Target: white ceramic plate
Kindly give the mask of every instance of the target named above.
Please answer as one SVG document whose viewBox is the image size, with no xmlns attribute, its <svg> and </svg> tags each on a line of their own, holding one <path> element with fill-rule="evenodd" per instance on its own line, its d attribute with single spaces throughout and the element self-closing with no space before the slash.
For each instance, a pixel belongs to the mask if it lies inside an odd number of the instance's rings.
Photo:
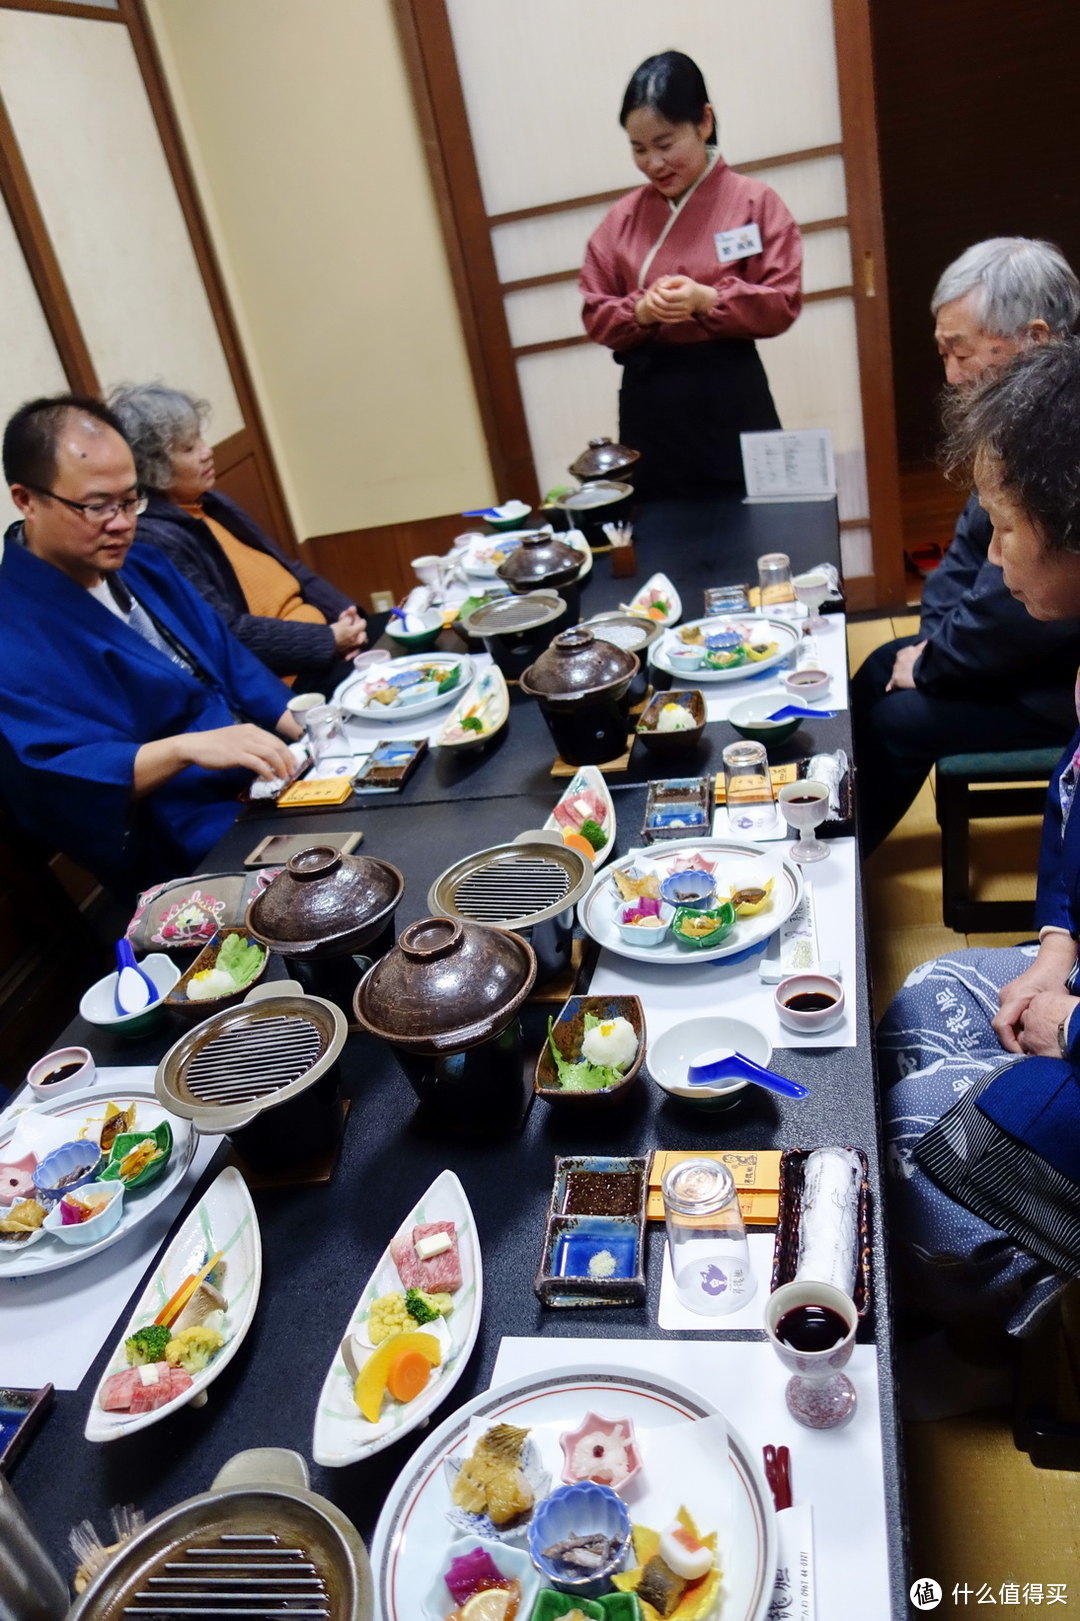
<svg viewBox="0 0 1080 1621">
<path fill-rule="evenodd" d="M 796 864 L 774 850 L 735 840 L 716 838 L 690 838 L 641 847 L 620 858 L 618 868 L 627 867 L 640 857 L 663 875 L 675 869 L 680 857 L 699 853 L 714 863 L 718 889 L 735 880 L 740 884 L 757 876 L 775 878 L 771 904 L 757 915 L 738 919 L 731 933 L 717 946 L 698 950 L 680 944 L 670 932 L 661 945 L 635 947 L 620 936 L 615 921 L 618 906 L 622 904 L 610 869 L 597 877 L 577 908 L 579 920 L 586 934 L 617 955 L 643 962 L 687 966 L 731 956 L 762 942 L 779 929 L 800 903 L 803 891 L 803 877 Z"/>
<path fill-rule="evenodd" d="M 654 592 L 661 592 L 668 601 L 670 609 L 661 622 L 670 627 L 677 623 L 683 611 L 681 600 L 671 580 L 662 573 L 657 573 L 648 580 L 635 595 L 631 602 L 625 605 L 629 611 L 646 615 L 649 603 Z"/>
<path fill-rule="evenodd" d="M 326 1468 L 347 1465 L 378 1452 L 423 1423 L 452 1390 L 464 1370 L 478 1335 L 483 1296 L 482 1263 L 474 1219 L 462 1185 L 453 1171 L 442 1171 L 393 1236 L 408 1236 L 413 1227 L 434 1221 L 454 1221 L 463 1280 L 454 1297 L 454 1310 L 445 1320 L 452 1348 L 419 1397 L 404 1405 L 386 1399 L 378 1423 L 372 1424 L 361 1415 L 353 1400 L 353 1383 L 338 1346 L 319 1397 L 313 1439 L 313 1460 Z M 403 1288 L 388 1245 L 341 1334 L 361 1330 L 377 1297 Z M 412 1617 L 419 1614 L 419 1601 Z"/>
<path fill-rule="evenodd" d="M 599 869 L 614 852 L 616 832 L 616 815 L 613 801 L 602 773 L 597 766 L 585 766 L 578 770 L 557 803 L 571 802 L 586 790 L 590 790 L 599 796 L 605 808 L 605 816 L 601 826 L 608 835 L 608 842 L 600 850 L 593 853 L 592 860 L 594 869 Z M 553 812 L 543 825 L 545 831 L 552 831 L 561 835 L 561 825 Z"/>
<path fill-rule="evenodd" d="M 172 1129 L 173 1147 L 169 1162 L 160 1176 L 143 1188 L 129 1188 L 124 1195 L 124 1210 L 117 1228 L 93 1244 L 72 1247 L 49 1233 L 26 1253 L 20 1249 L 10 1252 L 0 1247 L 0 1280 L 39 1274 L 79 1263 L 122 1239 L 166 1199 L 182 1180 L 195 1151 L 196 1135 L 188 1122 L 169 1113 L 157 1101 L 153 1087 L 128 1085 L 113 1092 L 100 1087 L 63 1096 L 35 1107 L 33 1113 L 71 1123 L 71 1140 L 76 1139 L 83 1124 L 91 1117 L 100 1118 L 108 1101 L 123 1108 L 133 1101 L 137 1104 L 136 1130 L 149 1130 L 166 1120 Z M 0 1133 L 0 1162 L 4 1161 L 18 1121 L 14 1121 Z"/>
<path fill-rule="evenodd" d="M 262 1265 L 261 1243 L 257 1217 L 246 1185 L 237 1169 L 226 1168 L 209 1188 L 165 1252 L 119 1340 L 93 1397 L 84 1432 L 90 1442 L 106 1442 L 141 1430 L 196 1400 L 231 1361 L 250 1327 L 260 1290 Z M 216 1251 L 222 1251 L 225 1268 L 222 1291 L 227 1301 L 225 1343 L 201 1374 L 194 1375 L 191 1386 L 172 1401 L 151 1412 L 136 1414 L 104 1411 L 98 1400 L 107 1378 L 128 1368 L 123 1341 L 137 1329 L 149 1325 L 188 1276 L 199 1271 Z"/>
<path fill-rule="evenodd" d="M 505 725 L 509 715 L 509 694 L 504 676 L 497 666 L 491 665 L 480 673 L 473 685 L 440 728 L 433 741 L 433 745 L 464 752 L 478 750 L 488 743 Z M 479 705 L 485 706 L 480 717 L 485 729 L 481 732 L 467 732 L 463 735 L 452 735 L 461 725 L 463 717 Z"/>
<path fill-rule="evenodd" d="M 747 627 L 755 638 L 778 642 L 777 651 L 768 657 L 727 670 L 713 670 L 703 666 L 691 669 L 685 669 L 671 663 L 667 656 L 668 648 L 682 646 L 677 633 L 670 631 L 657 641 L 650 650 L 652 662 L 659 668 L 694 686 L 704 683 L 719 683 L 743 680 L 776 666 L 788 658 L 800 642 L 801 632 L 789 621 L 752 616 L 723 618 L 715 617 L 690 621 L 683 629 L 696 625 L 713 632 L 726 629 Z"/>
<path fill-rule="evenodd" d="M 335 692 L 332 699 L 347 715 L 366 721 L 402 724 L 452 702 L 459 702 L 473 677 L 475 664 L 469 656 L 425 653 L 412 655 L 376 665 L 347 679 Z M 414 669 L 421 670 L 432 668 L 446 669 L 455 664 L 460 665 L 460 678 L 453 688 L 444 693 L 435 693 L 418 701 L 387 706 L 369 701 L 372 694 L 386 683 L 388 676 Z"/>
<path fill-rule="evenodd" d="M 675 1382 L 632 1370 L 585 1365 L 527 1377 L 480 1394 L 457 1410 L 417 1448 L 388 1495 L 370 1547 L 377 1608 L 383 1621 L 416 1621 L 455 1531 L 445 1515 L 450 1502 L 444 1463 L 466 1448 L 471 1420 L 477 1419 L 485 1427 L 501 1421 L 524 1426 L 544 1426 L 545 1462 L 558 1480 L 561 1466 L 557 1432 L 577 1424 L 587 1411 L 632 1419 L 642 1449 L 645 1496 L 635 1498 L 632 1517 L 660 1529 L 684 1502 L 705 1532 L 713 1528 L 708 1503 L 726 1488 L 728 1476 L 719 1463 L 711 1476 L 696 1469 L 693 1478 L 658 1479 L 649 1475 L 648 1432 L 718 1416 L 716 1408 L 704 1397 Z M 721 1621 L 762 1621 L 773 1596 L 776 1568 L 775 1513 L 753 1451 L 728 1423 L 728 1464 L 730 1468 L 730 1514 L 717 1557 L 724 1573 L 720 1602 L 712 1612 Z"/>
<path fill-rule="evenodd" d="M 495 580 L 500 578 L 497 572 L 502 563 L 520 543 L 523 536 L 537 533 L 536 528 L 482 536 L 462 549 L 460 562 L 464 572 L 470 579 Z M 577 530 L 555 533 L 554 538 L 571 546 L 582 554 L 583 566 L 578 577 L 579 581 L 588 576 L 593 566 L 592 552 L 583 534 Z M 501 554 L 493 559 L 492 553 Z"/>
</svg>

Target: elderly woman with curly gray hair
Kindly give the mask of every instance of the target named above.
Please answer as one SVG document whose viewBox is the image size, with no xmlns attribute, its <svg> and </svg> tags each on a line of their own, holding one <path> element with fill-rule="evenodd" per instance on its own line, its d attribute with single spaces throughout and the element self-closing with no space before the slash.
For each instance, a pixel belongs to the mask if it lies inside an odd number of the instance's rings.
<svg viewBox="0 0 1080 1621">
<path fill-rule="evenodd" d="M 348 661 L 366 642 L 365 619 L 345 595 L 300 562 L 289 559 L 238 504 L 215 489 L 214 457 L 203 431 L 210 408 L 202 400 L 161 384 L 119 388 L 109 400 L 131 445 L 140 484 L 148 496 L 147 508 L 138 525 L 137 540 L 158 546 L 224 620 L 232 632 L 275 673 L 303 689 L 315 686 L 328 690 L 348 673 Z"/>
</svg>

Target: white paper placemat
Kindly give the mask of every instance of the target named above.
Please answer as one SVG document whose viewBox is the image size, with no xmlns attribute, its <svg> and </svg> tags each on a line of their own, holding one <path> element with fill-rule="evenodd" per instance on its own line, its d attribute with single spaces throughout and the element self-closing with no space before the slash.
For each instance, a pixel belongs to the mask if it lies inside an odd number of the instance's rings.
<svg viewBox="0 0 1080 1621">
<path fill-rule="evenodd" d="M 730 1014 L 747 1020 L 765 1031 L 775 1048 L 835 1048 L 856 1046 L 856 947 L 855 892 L 858 871 L 855 839 L 831 839 L 829 856 L 811 868 L 821 960 L 839 960 L 847 1004 L 840 1023 L 821 1034 L 796 1033 L 781 1025 L 775 1011 L 774 986 L 760 982 L 758 954 L 734 966 L 723 959 L 699 964 L 689 957 L 685 964 L 663 966 L 621 957 L 602 949 L 588 992 L 594 995 L 637 994 L 643 1002 L 650 1039 L 681 1020 L 704 1011 Z M 772 1066 L 783 1072 L 782 1061 Z"/>
<path fill-rule="evenodd" d="M 758 1454 L 765 1444 L 790 1447 L 794 1500 L 813 1503 L 816 1562 L 817 1615 L 827 1621 L 865 1621 L 890 1614 L 890 1602 L 876 1352 L 873 1346 L 857 1345 L 846 1370 L 858 1392 L 859 1408 L 849 1424 L 833 1432 L 811 1432 L 788 1415 L 783 1395 L 788 1376 L 767 1343 L 724 1340 L 521 1338 L 503 1338 L 492 1376 L 492 1385 L 583 1362 L 629 1368 L 673 1379 L 711 1399 Z"/>
<path fill-rule="evenodd" d="M 200 1137 L 187 1173 L 167 1199 L 123 1239 L 88 1260 L 40 1276 L 0 1279 L 0 1385 L 36 1389 L 49 1381 L 60 1390 L 76 1390 L 104 1344 L 109 1340 L 134 1291 L 156 1258 L 177 1215 L 223 1140 L 220 1136 Z M 154 1066 L 100 1067 L 92 1086 L 101 1093 L 120 1092 L 125 1085 L 153 1083 Z M 37 1100 L 26 1088 L 0 1117 L 2 1127 Z"/>
<path fill-rule="evenodd" d="M 774 1233 L 751 1232 L 747 1234 L 751 1270 L 756 1287 L 741 1309 L 725 1314 L 705 1316 L 693 1312 L 680 1302 L 676 1293 L 669 1251 L 666 1242 L 663 1251 L 663 1267 L 657 1326 L 667 1331 L 684 1330 L 713 1334 L 762 1328 L 763 1306 L 769 1295 L 775 1240 Z"/>
</svg>

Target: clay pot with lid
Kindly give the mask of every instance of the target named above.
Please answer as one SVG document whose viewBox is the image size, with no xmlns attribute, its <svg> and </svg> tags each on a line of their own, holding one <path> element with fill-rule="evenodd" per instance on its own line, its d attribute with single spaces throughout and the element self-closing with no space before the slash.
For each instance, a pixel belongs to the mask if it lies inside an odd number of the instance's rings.
<svg viewBox="0 0 1080 1621">
<path fill-rule="evenodd" d="M 293 856 L 262 893 L 249 902 L 244 925 L 253 938 L 284 957 L 291 972 L 311 994 L 322 995 L 348 1011 L 359 974 L 394 943 L 394 915 L 405 888 L 404 874 L 390 862 L 365 856 L 349 856 L 313 841 L 312 846 Z"/>
<path fill-rule="evenodd" d="M 628 484 L 632 481 L 636 463 L 640 458 L 640 452 L 615 442 L 607 435 L 590 440 L 587 448 L 569 467 L 569 472 L 584 484 L 597 479 L 618 480 Z"/>
<path fill-rule="evenodd" d="M 625 751 L 630 686 L 641 665 L 638 656 L 592 633 L 587 627 L 579 625 L 556 636 L 547 651 L 521 675 L 520 689 L 537 700 L 562 759 L 572 765 L 597 764 L 617 758 Z"/>
<path fill-rule="evenodd" d="M 465 1131 L 500 1131 L 520 1125 L 529 1101 L 519 1011 L 536 978 L 536 958 L 529 943 L 510 930 L 433 916 L 406 926 L 397 944 L 369 970 L 354 993 L 353 1010 L 358 1024 L 390 1045 L 419 1098 L 447 1124 Z"/>
<path fill-rule="evenodd" d="M 461 624 L 468 637 L 478 637 L 506 678 L 515 682 L 568 620 L 567 606 L 561 594 L 553 590 L 535 590 L 525 594 L 502 597 L 475 608 Z"/>
<path fill-rule="evenodd" d="M 582 553 L 556 537 L 550 529 L 524 534 L 518 544 L 496 571 L 516 596 L 538 590 L 556 591 L 566 603 L 569 622 L 575 622 L 579 615 L 580 601 L 578 581 L 584 561 Z"/>
</svg>

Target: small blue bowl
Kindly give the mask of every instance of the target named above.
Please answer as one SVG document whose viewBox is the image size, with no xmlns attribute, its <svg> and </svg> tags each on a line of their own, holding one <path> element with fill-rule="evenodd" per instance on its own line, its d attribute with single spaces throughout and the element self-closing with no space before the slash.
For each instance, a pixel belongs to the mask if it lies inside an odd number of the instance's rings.
<svg viewBox="0 0 1080 1621">
<path fill-rule="evenodd" d="M 692 869 L 688 869 L 670 874 L 661 881 L 660 890 L 662 900 L 673 906 L 698 910 L 707 909 L 712 905 L 716 890 L 716 879 L 709 873 Z"/>
<path fill-rule="evenodd" d="M 100 1148 L 95 1142 L 83 1140 L 64 1144 L 49 1153 L 39 1162 L 33 1177 L 35 1186 L 44 1201 L 52 1203 L 93 1179 L 101 1159 Z M 60 1185 L 61 1179 L 72 1177 Z M 71 1177 L 73 1171 L 80 1174 Z"/>
<path fill-rule="evenodd" d="M 546 1583 L 562 1592 L 584 1598 L 598 1597 L 610 1590 L 612 1576 L 623 1568 L 631 1546 L 631 1523 L 629 1513 L 621 1498 L 611 1488 L 592 1481 L 583 1481 L 559 1487 L 536 1505 L 528 1531 L 529 1552 L 534 1564 Z M 616 1552 L 607 1564 L 594 1571 L 575 1575 L 572 1567 L 546 1557 L 543 1550 L 564 1541 L 571 1535 L 585 1536 L 601 1532 L 616 1544 Z"/>
</svg>

